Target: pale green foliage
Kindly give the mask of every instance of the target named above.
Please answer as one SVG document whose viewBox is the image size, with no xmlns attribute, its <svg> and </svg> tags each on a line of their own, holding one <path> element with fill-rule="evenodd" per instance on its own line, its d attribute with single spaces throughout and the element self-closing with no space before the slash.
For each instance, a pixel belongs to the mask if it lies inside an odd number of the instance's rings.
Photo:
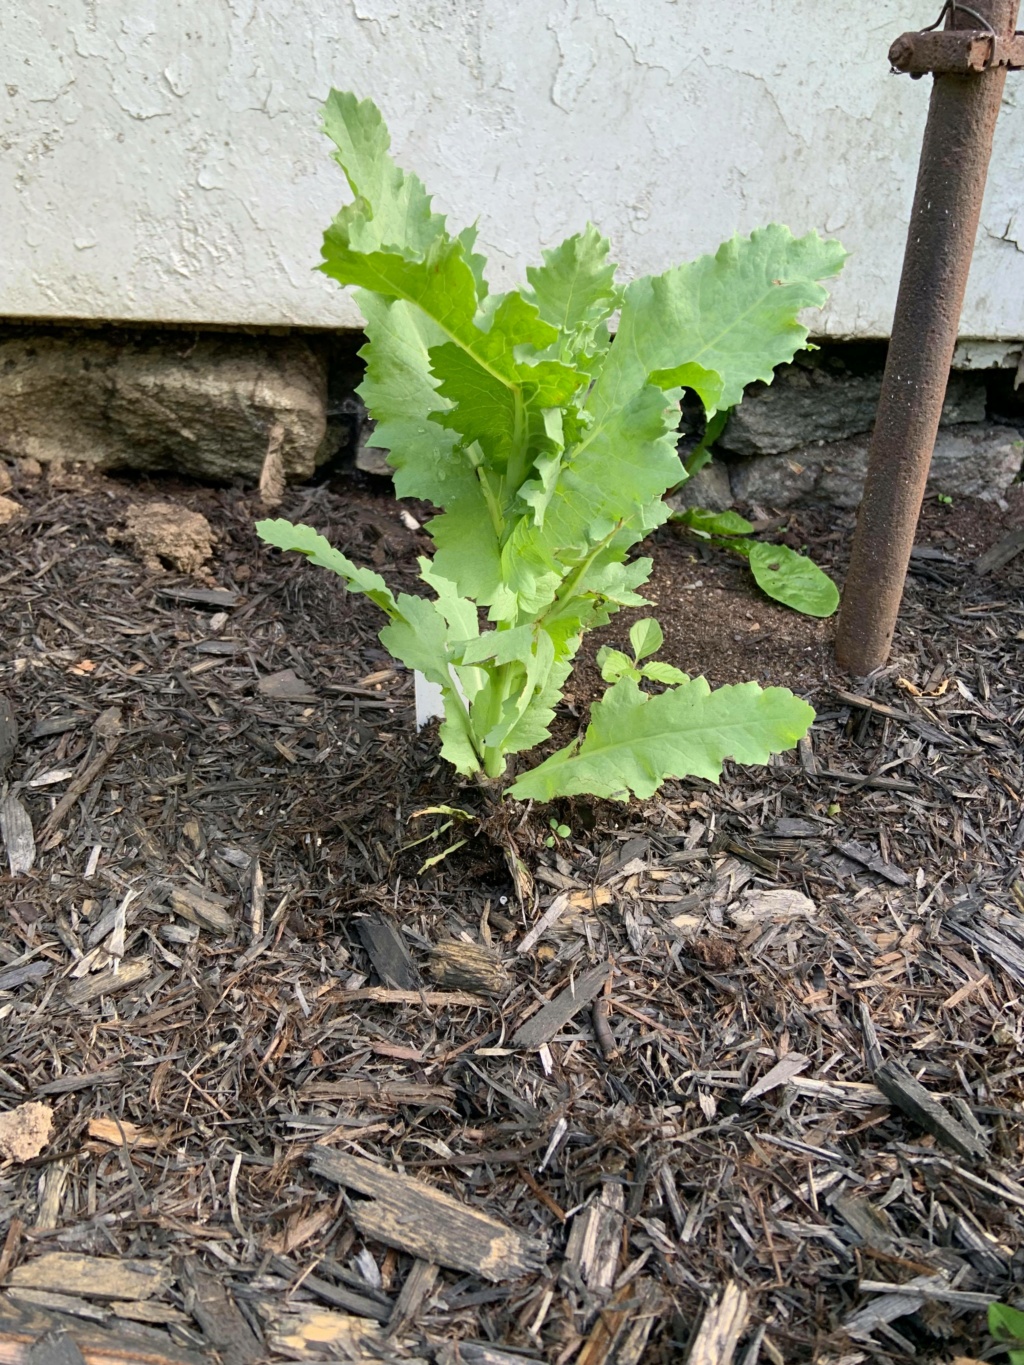
<svg viewBox="0 0 1024 1365">
<path fill-rule="evenodd" d="M 815 715 L 810 706 L 782 688 L 760 689 L 753 681 L 712 690 L 704 678 L 692 679 L 658 695 L 646 695 L 632 678 L 622 677 L 592 706 L 590 723 L 582 740 L 571 744 L 519 778 L 509 790 L 514 797 L 545 801 L 554 797 L 584 793 L 619 799 L 651 796 L 667 777 L 684 773 L 717 782 L 726 757 L 742 763 L 765 763 L 771 754 L 793 747 L 807 730 Z"/>
<path fill-rule="evenodd" d="M 322 269 L 341 284 L 355 286 L 369 336 L 362 396 L 377 422 L 373 443 L 390 451 L 397 494 L 427 500 L 443 510 L 428 524 L 437 552 L 420 567 L 431 598 L 392 597 L 378 575 L 357 568 L 308 528 L 272 520 L 257 527 L 268 543 L 299 552 L 342 575 L 351 590 L 366 593 L 389 617 L 380 639 L 394 655 L 442 686 L 445 711 L 442 752 L 461 773 L 502 774 L 507 756 L 544 741 L 584 630 L 605 624 L 618 609 L 645 604 L 637 589 L 650 577 L 650 560 L 626 561 L 631 548 L 669 516 L 662 495 L 680 481 L 675 435 L 682 387 L 696 391 L 709 414 L 736 402 L 747 382 L 770 377 L 807 339 L 797 313 L 827 298 L 818 281 L 839 271 L 844 255 L 837 244 L 772 226 L 726 243 L 716 255 L 619 288 L 605 239 L 590 225 L 527 271 L 528 289 L 490 296 L 471 228 L 453 237 L 418 179 L 395 166 L 380 113 L 372 103 L 334 92 L 325 108 L 325 126 L 354 196 L 325 234 Z M 811 709 L 784 691 L 748 684 L 714 693 L 673 666 L 648 659 L 661 643 L 660 627 L 648 620 L 631 631 L 634 658 L 604 659 L 611 686 L 582 745 L 520 778 L 514 793 L 650 794 L 669 774 L 716 777 L 726 756 L 759 763 L 805 733 Z M 651 698 L 639 689 L 640 678 L 676 688 Z M 607 323 L 620 313 L 613 345 Z"/>
</svg>

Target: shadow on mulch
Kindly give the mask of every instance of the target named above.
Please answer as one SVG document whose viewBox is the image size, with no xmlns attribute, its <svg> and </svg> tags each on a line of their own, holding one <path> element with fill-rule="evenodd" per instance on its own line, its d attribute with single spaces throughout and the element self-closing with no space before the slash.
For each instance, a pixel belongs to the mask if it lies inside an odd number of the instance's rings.
<svg viewBox="0 0 1024 1365">
<path fill-rule="evenodd" d="M 431 734 L 414 735 L 411 678 L 380 649 L 374 610 L 327 575 L 264 550 L 253 535 L 256 499 L 228 491 L 62 475 L 15 486 L 26 514 L 5 529 L 0 555 L 4 627 L 0 680 L 21 728 L 6 795 L 27 813 L 37 854 L 32 870 L 0 879 L 0 1109 L 35 1101 L 53 1107 L 53 1139 L 37 1157 L 0 1165 L 0 1346 L 64 1323 L 87 1354 L 116 1339 L 151 1359 L 356 1359 L 583 1362 L 680 1360 L 699 1325 L 730 1320 L 749 1361 L 895 1361 L 977 1354 L 987 1299 L 1012 1295 L 1024 1269 L 1022 772 L 1024 556 L 986 578 L 971 570 L 976 554 L 1024 520 L 1019 490 L 1006 513 L 976 503 L 927 507 L 891 667 L 858 695 L 831 668 L 831 624 L 801 619 L 759 596 L 742 566 L 661 531 L 651 589 L 672 661 L 719 684 L 751 676 L 808 694 L 819 711 L 810 742 L 764 769 L 728 770 L 721 784 L 670 784 L 644 807 L 574 800 L 555 811 L 572 832 L 549 848 L 548 811 L 518 810 L 505 822 L 441 766 Z M 293 489 L 281 514 L 312 522 L 348 554 L 410 590 L 425 540 L 372 488 Z M 105 536 L 130 501 L 173 501 L 206 515 L 218 534 L 213 587 L 143 567 Z M 800 512 L 776 533 L 837 571 L 853 524 L 850 515 Z M 558 725 L 570 734 L 597 684 L 593 642 Z M 884 1062 L 901 1063 L 938 1102 L 921 1108 Z M 520 906 L 510 879 L 510 848 L 533 877 L 535 893 Z M 415 813 L 439 803 L 467 808 L 462 820 Z M 601 639 L 625 639 L 625 614 Z"/>
</svg>

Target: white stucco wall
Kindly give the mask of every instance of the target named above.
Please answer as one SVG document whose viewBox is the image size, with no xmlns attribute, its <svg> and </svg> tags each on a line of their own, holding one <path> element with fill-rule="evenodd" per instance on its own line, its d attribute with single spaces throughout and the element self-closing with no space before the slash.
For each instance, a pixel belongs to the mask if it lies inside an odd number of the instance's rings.
<svg viewBox="0 0 1024 1365">
<path fill-rule="evenodd" d="M 770 219 L 837 235 L 853 253 L 819 329 L 836 336 L 883 336 L 889 328 L 930 82 L 888 75 L 885 52 L 894 35 L 933 20 L 939 0 L 888 0 L 842 6 L 819 0 L 245 0 L 6 0 L 0 14 L 0 316 L 330 326 L 357 323 L 355 308 L 313 267 L 321 232 L 342 199 L 343 181 L 318 130 L 320 102 L 332 84 L 374 97 L 386 113 L 399 159 L 419 172 L 456 223 L 478 219 L 497 285 L 511 283 L 529 260 L 592 217 L 608 234 L 627 273 L 656 271 Z M 964 336 L 1017 339 L 1024 333 L 1024 77 L 1010 74 L 962 330 Z"/>
</svg>

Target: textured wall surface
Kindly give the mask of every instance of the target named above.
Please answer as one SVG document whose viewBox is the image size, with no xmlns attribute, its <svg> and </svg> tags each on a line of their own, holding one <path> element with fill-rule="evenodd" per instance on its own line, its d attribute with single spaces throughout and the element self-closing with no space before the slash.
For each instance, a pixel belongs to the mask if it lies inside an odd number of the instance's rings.
<svg viewBox="0 0 1024 1365">
<path fill-rule="evenodd" d="M 836 336 L 884 336 L 890 322 L 930 82 L 888 75 L 885 51 L 896 33 L 933 20 L 939 0 L 877 0 L 875 4 L 835 6 L 823 0 L 515 0 L 39 0 L 8 2 L 0 13 L 0 316 L 335 326 L 359 321 L 354 305 L 310 268 L 318 261 L 320 233 L 343 198 L 344 184 L 318 128 L 318 105 L 332 84 L 372 95 L 385 111 L 399 158 L 419 172 L 458 225 L 477 218 L 496 284 L 510 284 L 525 263 L 591 218 L 607 232 L 627 273 L 656 271 L 770 219 L 837 235 L 853 253 L 829 309 L 813 329 Z M 1009 76 L 962 331 L 965 336 L 1016 339 L 1024 332 L 1024 73 Z"/>
</svg>

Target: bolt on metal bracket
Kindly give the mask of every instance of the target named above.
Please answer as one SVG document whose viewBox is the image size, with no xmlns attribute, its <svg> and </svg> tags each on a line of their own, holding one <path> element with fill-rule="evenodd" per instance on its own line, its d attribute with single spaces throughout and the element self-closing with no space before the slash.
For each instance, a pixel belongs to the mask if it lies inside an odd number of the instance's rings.
<svg viewBox="0 0 1024 1365">
<path fill-rule="evenodd" d="M 949 30 L 940 32 L 925 30 L 901 34 L 891 45 L 888 56 L 891 68 L 896 73 L 909 74 L 916 78 L 928 74 L 976 74 L 998 67 L 1013 70 L 1024 69 L 1024 31 L 1003 37 L 986 30 Z"/>
</svg>

